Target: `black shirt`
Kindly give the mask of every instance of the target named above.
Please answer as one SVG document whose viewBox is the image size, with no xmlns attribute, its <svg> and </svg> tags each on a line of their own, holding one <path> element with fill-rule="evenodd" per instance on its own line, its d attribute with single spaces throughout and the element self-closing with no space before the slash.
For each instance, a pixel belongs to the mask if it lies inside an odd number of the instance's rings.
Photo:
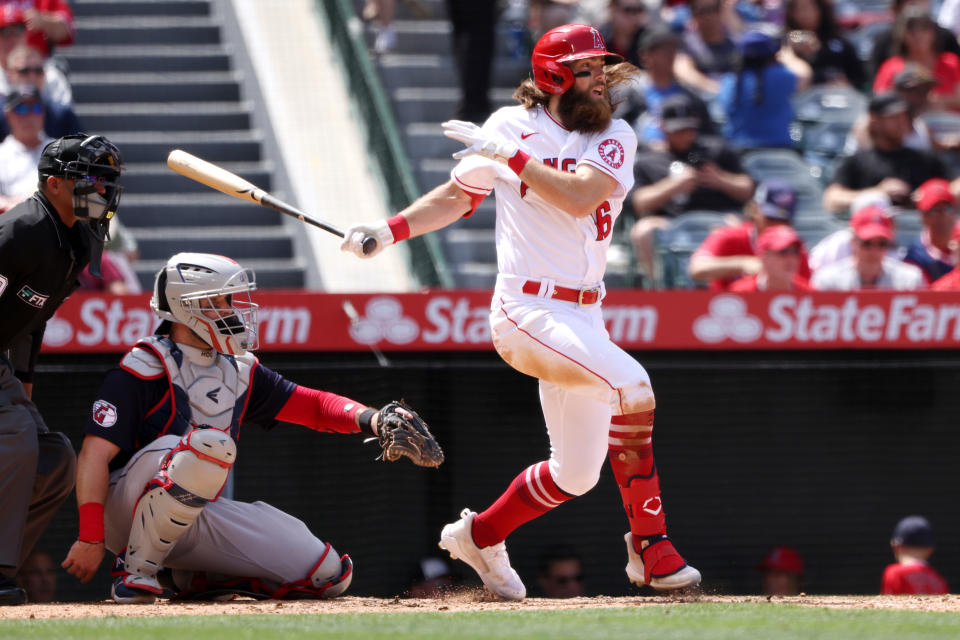
<svg viewBox="0 0 960 640">
<path fill-rule="evenodd" d="M 675 162 L 684 163 L 695 167 L 710 162 L 728 172 L 740 174 L 744 173 L 738 154 L 724 144 L 721 139 L 711 136 L 700 136 L 688 151 L 681 153 L 642 150 L 637 154 L 634 170 L 636 187 L 648 186 L 667 178 L 670 174 L 671 165 Z M 653 214 L 662 216 L 673 217 L 688 211 L 705 210 L 724 212 L 740 212 L 743 203 L 732 198 L 722 191 L 697 186 L 689 195 L 679 195 Z"/>
<path fill-rule="evenodd" d="M 820 47 L 809 62 L 813 71 L 813 85 L 829 83 L 839 78 L 845 78 L 856 90 L 862 90 L 866 81 L 866 75 L 861 62 L 852 44 L 841 36 L 832 36 L 821 42 Z"/>
<path fill-rule="evenodd" d="M 893 177 L 903 180 L 914 190 L 927 180 L 933 178 L 947 178 L 945 167 L 937 156 L 929 152 L 904 147 L 894 151 L 882 151 L 875 149 L 862 150 L 845 159 L 838 168 L 833 178 L 833 182 L 849 189 L 861 190 L 873 187 L 886 178 Z M 893 202 L 897 205 L 909 204 L 906 202 Z"/>
<path fill-rule="evenodd" d="M 91 235 L 82 227 L 87 223 L 79 222 L 68 228 L 45 196 L 38 192 L 0 216 L 0 354 L 8 350 L 17 375 L 23 382 L 30 382 L 46 322 L 77 285 L 77 277 L 90 261 Z"/>
</svg>

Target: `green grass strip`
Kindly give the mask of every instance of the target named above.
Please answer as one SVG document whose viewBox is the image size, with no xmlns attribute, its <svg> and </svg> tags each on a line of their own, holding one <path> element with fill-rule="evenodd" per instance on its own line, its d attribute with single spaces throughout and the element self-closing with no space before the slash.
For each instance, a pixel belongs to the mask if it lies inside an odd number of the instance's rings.
<svg viewBox="0 0 960 640">
<path fill-rule="evenodd" d="M 793 640 L 797 639 L 826 640 L 911 640 L 960 638 L 960 614 L 912 611 L 832 609 L 758 603 L 688 604 L 611 609 L 461 612 L 422 612 L 351 614 L 192 616 L 137 618 L 107 618 L 0 621 L 0 638 L 7 640 L 33 639 L 156 640 L 250 640 L 334 638 L 373 640 L 456 640 L 512 638 L 526 640 L 643 640 L 695 639 L 700 640 Z"/>
</svg>

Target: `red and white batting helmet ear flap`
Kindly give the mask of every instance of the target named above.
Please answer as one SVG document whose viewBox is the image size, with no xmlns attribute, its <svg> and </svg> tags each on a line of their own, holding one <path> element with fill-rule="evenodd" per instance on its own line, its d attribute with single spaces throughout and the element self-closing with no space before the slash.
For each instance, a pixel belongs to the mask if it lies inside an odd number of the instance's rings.
<svg viewBox="0 0 960 640">
<path fill-rule="evenodd" d="M 534 81 L 539 89 L 551 94 L 562 94 L 572 87 L 574 83 L 573 73 L 565 63 L 577 60 L 601 56 L 605 56 L 605 64 L 615 64 L 623 61 L 622 57 L 607 51 L 604 41 L 598 30 L 592 26 L 579 24 L 570 24 L 555 28 L 545 33 L 535 45 L 531 60 Z"/>
</svg>

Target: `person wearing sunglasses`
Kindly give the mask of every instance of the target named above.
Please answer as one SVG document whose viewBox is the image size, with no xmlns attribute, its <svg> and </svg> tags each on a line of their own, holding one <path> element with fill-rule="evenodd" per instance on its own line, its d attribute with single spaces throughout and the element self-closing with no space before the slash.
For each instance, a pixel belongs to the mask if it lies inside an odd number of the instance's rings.
<svg viewBox="0 0 960 640">
<path fill-rule="evenodd" d="M 11 131 L 0 144 L 0 208 L 5 211 L 30 196 L 37 189 L 37 165 L 44 147 L 51 139 L 44 133 L 44 104 L 38 92 L 29 86 L 15 90 L 6 97 L 3 104 L 3 115 Z"/>
<path fill-rule="evenodd" d="M 757 274 L 745 276 L 733 282 L 728 289 L 732 292 L 771 291 L 810 291 L 809 282 L 799 274 L 803 251 L 803 241 L 791 226 L 784 224 L 778 224 L 767 228 L 757 237 L 756 248 L 760 263 L 760 270 Z"/>
<path fill-rule="evenodd" d="M 538 584 L 545 598 L 569 598 L 585 596 L 583 568 L 583 563 L 578 553 L 572 548 L 562 545 L 556 545 L 546 549 L 540 559 L 540 566 L 538 574 Z"/>
<path fill-rule="evenodd" d="M 814 273 L 811 283 L 814 289 L 846 291 L 861 289 L 878 289 L 911 290 L 925 287 L 924 275 L 919 268 L 887 254 L 894 244 L 894 222 L 880 207 L 870 206 L 859 210 L 851 217 L 850 225 L 853 233 L 852 256 L 823 268 Z"/>
<path fill-rule="evenodd" d="M 61 85 L 59 72 L 53 71 L 46 65 L 40 52 L 26 44 L 20 44 L 11 50 L 3 66 L 4 72 L 0 74 L 4 82 L 0 83 L 0 93 L 5 95 L 24 87 L 31 87 L 40 92 L 45 108 L 44 130 L 51 139 L 80 132 L 83 128 L 70 102 L 69 90 L 65 95 Z M 5 120 L 0 122 L 0 136 L 10 132 Z"/>
</svg>

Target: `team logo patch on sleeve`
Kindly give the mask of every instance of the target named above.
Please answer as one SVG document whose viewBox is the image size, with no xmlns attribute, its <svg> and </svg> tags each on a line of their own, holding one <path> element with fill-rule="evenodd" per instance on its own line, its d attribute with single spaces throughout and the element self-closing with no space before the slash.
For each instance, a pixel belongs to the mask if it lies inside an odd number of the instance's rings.
<svg viewBox="0 0 960 640">
<path fill-rule="evenodd" d="M 8 278 L 0 273 L 0 296 L 2 296 L 8 284 Z"/>
<path fill-rule="evenodd" d="M 116 407 L 112 404 L 104 400 L 100 399 L 93 404 L 92 415 L 93 419 L 100 427 L 108 428 L 112 426 L 116 423 L 118 416 Z"/>
<path fill-rule="evenodd" d="M 43 308 L 49 296 L 33 290 L 25 284 L 18 293 L 18 297 L 28 304 L 37 308 Z"/>
<path fill-rule="evenodd" d="M 605 163 L 615 169 L 619 169 L 622 165 L 624 161 L 625 155 L 624 149 L 620 142 L 614 139 L 606 139 L 599 144 L 598 153 Z"/>
</svg>

